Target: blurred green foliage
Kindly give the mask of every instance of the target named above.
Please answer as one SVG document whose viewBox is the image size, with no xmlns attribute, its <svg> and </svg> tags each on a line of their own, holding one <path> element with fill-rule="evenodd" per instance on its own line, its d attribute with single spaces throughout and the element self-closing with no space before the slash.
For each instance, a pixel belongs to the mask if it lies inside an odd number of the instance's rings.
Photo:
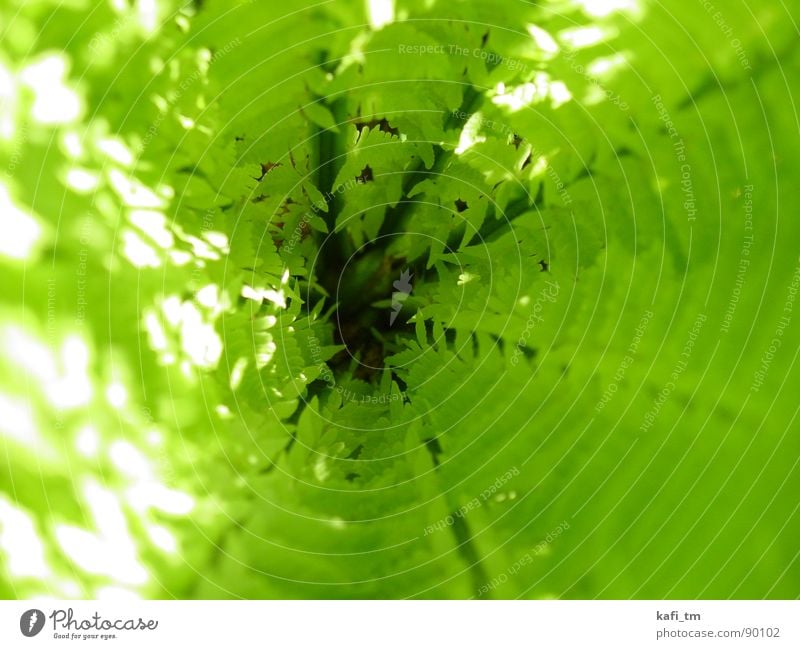
<svg viewBox="0 0 800 649">
<path fill-rule="evenodd" d="M 244 598 L 338 597 L 795 598 L 800 594 L 800 441 L 796 416 L 798 321 L 794 299 L 800 280 L 798 205 L 800 55 L 792 3 L 622 0 L 289 2 L 2 0 L 0 68 L 0 430 L 6 470 L 0 471 L 0 596 Z M 394 283 L 411 271 L 410 289 Z"/>
</svg>

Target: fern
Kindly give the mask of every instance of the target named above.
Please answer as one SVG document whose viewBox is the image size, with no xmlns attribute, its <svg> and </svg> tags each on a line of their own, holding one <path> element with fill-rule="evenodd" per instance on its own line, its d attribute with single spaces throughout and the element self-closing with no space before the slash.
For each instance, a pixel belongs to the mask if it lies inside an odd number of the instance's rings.
<svg viewBox="0 0 800 649">
<path fill-rule="evenodd" d="M 161 1 L 154 16 L 99 5 L 88 17 L 74 5 L 6 1 L 0 15 L 10 31 L 0 64 L 0 128 L 5 243 L 0 244 L 3 438 L 10 468 L 0 479 L 0 596 L 96 597 L 128 589 L 148 597 L 219 598 L 796 597 L 796 414 L 787 393 L 796 377 L 792 300 L 797 287 L 795 196 L 789 181 L 799 166 L 793 98 L 799 85 L 794 27 L 783 6 L 734 3 L 723 11 L 733 40 L 695 2 L 638 2 L 598 17 L 587 2 L 395 2 L 392 21 L 374 26 L 369 3 Z M 46 83 L 61 89 L 62 110 L 43 118 L 44 88 L 29 80 L 43 60 Z M 115 538 L 102 524 L 103 506 L 119 514 Z M 778 336 L 781 352 L 763 361 Z"/>
</svg>

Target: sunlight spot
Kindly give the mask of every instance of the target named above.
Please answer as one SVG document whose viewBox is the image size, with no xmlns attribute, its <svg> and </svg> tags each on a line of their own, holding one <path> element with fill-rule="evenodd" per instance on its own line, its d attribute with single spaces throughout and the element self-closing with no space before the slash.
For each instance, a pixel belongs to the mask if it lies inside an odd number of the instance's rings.
<svg viewBox="0 0 800 649">
<path fill-rule="evenodd" d="M 49 349 L 35 338 L 15 327 L 7 327 L 4 333 L 6 354 L 38 380 L 52 404 L 62 408 L 70 408 L 86 404 L 91 399 L 92 389 L 87 373 L 89 358 L 88 348 L 81 338 L 73 335 L 64 340 L 61 350 L 61 364 L 65 373 L 59 376 L 53 355 Z"/>
<path fill-rule="evenodd" d="M 4 329 L 2 337 L 7 358 L 12 360 L 42 382 L 52 381 L 57 377 L 57 371 L 54 356 L 50 349 L 36 338 L 30 335 L 25 331 L 15 326 L 8 326 Z"/>
<path fill-rule="evenodd" d="M 116 382 L 109 385 L 106 390 L 105 395 L 107 400 L 112 407 L 118 409 L 124 407 L 128 400 L 128 396 L 126 388 L 121 383 Z"/>
<path fill-rule="evenodd" d="M 147 572 L 138 559 L 135 546 L 130 534 L 121 506 L 113 493 L 90 480 L 84 487 L 84 494 L 99 533 L 95 534 L 70 525 L 56 525 L 56 537 L 64 552 L 81 568 L 89 573 L 107 575 L 118 581 L 128 584 L 144 584 L 148 578 Z"/>
<path fill-rule="evenodd" d="M 277 346 L 274 342 L 271 336 L 269 336 L 268 340 L 264 343 L 260 345 L 256 354 L 256 361 L 258 369 L 262 369 L 270 363 L 274 355 L 277 350 Z"/>
<path fill-rule="evenodd" d="M 552 102 L 552 107 L 557 108 L 571 100 L 572 96 L 567 87 L 562 81 L 553 81 L 549 87 L 549 92 Z"/>
<path fill-rule="evenodd" d="M 30 446 L 37 445 L 40 441 L 31 409 L 24 401 L 13 399 L 6 395 L 0 393 L 0 432 L 23 444 Z"/>
<path fill-rule="evenodd" d="M 65 597 L 71 599 L 81 599 L 83 596 L 80 586 L 75 581 L 69 580 L 64 580 L 59 583 L 58 586 Z"/>
<path fill-rule="evenodd" d="M 395 15 L 395 5 L 394 0 L 367 0 L 368 9 L 370 24 L 374 29 L 379 29 L 385 25 L 394 21 Z"/>
<path fill-rule="evenodd" d="M 89 351 L 85 342 L 77 336 L 70 336 L 65 340 L 61 350 L 61 355 L 64 374 L 55 380 L 48 383 L 45 388 L 48 396 L 52 404 L 60 408 L 73 408 L 87 404 L 92 398 L 92 387 L 88 375 Z"/>
<path fill-rule="evenodd" d="M 202 305 L 208 308 L 213 309 L 219 306 L 220 300 L 219 287 L 215 284 L 210 284 L 198 290 L 196 297 L 197 301 Z"/>
<path fill-rule="evenodd" d="M 116 468 L 122 473 L 132 478 L 142 479 L 151 478 L 153 474 L 148 460 L 142 452 L 137 449 L 134 445 L 126 441 L 115 441 L 111 446 L 109 450 L 109 457 Z"/>
<path fill-rule="evenodd" d="M 170 108 L 171 104 L 167 99 L 160 95 L 154 94 L 151 99 L 160 113 L 165 114 Z M 154 68 L 153 70 L 156 74 L 159 72 L 160 68 Z"/>
<path fill-rule="evenodd" d="M 109 600 L 127 602 L 139 601 L 143 598 L 135 592 L 129 589 L 123 588 L 116 586 L 105 586 L 98 588 L 95 592 L 95 598 L 101 600 Z"/>
<path fill-rule="evenodd" d="M 79 367 L 84 370 L 87 366 L 89 361 L 89 351 L 87 346 L 83 340 L 78 336 L 72 335 L 66 339 L 62 347 L 62 358 L 68 371 L 70 367 Z"/>
<path fill-rule="evenodd" d="M 549 86 L 547 74 L 542 73 L 538 73 L 532 82 L 523 83 L 511 89 L 506 88 L 505 92 L 496 94 L 491 100 L 495 105 L 506 106 L 515 112 L 525 107 L 538 102 L 546 98 Z"/>
<path fill-rule="evenodd" d="M 123 254 L 132 264 L 138 268 L 148 267 L 155 268 L 159 267 L 161 263 L 156 251 L 150 246 L 137 234 L 130 230 L 123 231 Z"/>
<path fill-rule="evenodd" d="M 338 518 L 333 518 L 328 521 L 329 525 L 337 530 L 343 530 L 346 528 L 346 524 L 343 519 L 336 517 Z"/>
<path fill-rule="evenodd" d="M 479 278 L 479 276 L 475 274 L 466 272 L 460 274 L 458 278 L 457 285 L 462 286 L 466 284 Z"/>
<path fill-rule="evenodd" d="M 84 169 L 72 168 L 66 173 L 66 182 L 69 187 L 80 193 L 87 193 L 96 189 L 99 184 L 99 176 Z"/>
<path fill-rule="evenodd" d="M 533 24 L 527 25 L 527 29 L 536 44 L 540 49 L 548 54 L 556 54 L 559 49 L 558 45 L 553 37 L 545 30 Z"/>
<path fill-rule="evenodd" d="M 88 532 L 68 525 L 56 525 L 56 538 L 59 544 L 67 555 L 82 568 L 88 572 L 104 572 L 100 568 L 102 557 L 102 549 L 96 537 Z"/>
<path fill-rule="evenodd" d="M 224 252 L 228 252 L 229 241 L 227 235 L 220 232 L 210 231 L 203 234 L 203 235 L 206 240 L 213 245 Z"/>
<path fill-rule="evenodd" d="M 15 135 L 15 120 L 14 118 L 16 98 L 16 86 L 10 70 L 0 62 L 0 137 L 6 140 L 10 140 Z"/>
<path fill-rule="evenodd" d="M 62 142 L 64 150 L 69 157 L 76 158 L 83 157 L 84 149 L 79 136 L 76 132 L 71 131 L 63 134 Z"/>
<path fill-rule="evenodd" d="M 327 464 L 325 457 L 319 456 L 315 462 L 313 466 L 313 471 L 316 478 L 320 483 L 326 481 L 330 474 L 330 471 Z"/>
<path fill-rule="evenodd" d="M 0 229 L 4 233 L 0 237 L 0 254 L 16 259 L 24 260 L 30 257 L 34 247 L 40 238 L 42 230 L 37 220 L 32 214 L 17 207 L 12 200 L 5 185 L 0 182 Z"/>
<path fill-rule="evenodd" d="M 79 96 L 71 89 L 64 85 L 63 81 L 67 70 L 67 63 L 65 57 L 60 54 L 53 54 L 45 57 L 40 60 L 25 67 L 20 74 L 21 81 L 33 91 L 35 99 L 32 109 L 32 115 L 35 120 L 43 124 L 62 124 L 70 122 L 78 118 L 81 111 L 81 104 Z"/>
<path fill-rule="evenodd" d="M 87 425 L 80 430 L 76 438 L 75 445 L 80 454 L 89 459 L 96 457 L 97 453 L 99 449 L 100 439 L 98 432 L 93 426 Z"/>
<path fill-rule="evenodd" d="M 137 0 L 139 21 L 146 34 L 153 34 L 158 26 L 158 6 L 156 0 Z"/>
<path fill-rule="evenodd" d="M 83 487 L 83 494 L 90 508 L 97 530 L 105 537 L 111 540 L 117 540 L 125 542 L 130 541 L 125 518 L 118 500 L 112 492 L 92 480 L 88 480 Z"/>
<path fill-rule="evenodd" d="M 594 106 L 605 102 L 608 98 L 607 91 L 598 84 L 593 84 L 587 88 L 584 98 L 584 103 L 589 106 Z"/>
<path fill-rule="evenodd" d="M 277 306 L 282 308 L 286 308 L 286 301 L 285 296 L 283 290 L 276 291 L 268 289 L 266 290 L 262 290 L 262 294 L 265 300 L 269 301 L 273 303 Z"/>
<path fill-rule="evenodd" d="M 130 219 L 132 223 L 146 234 L 156 243 L 163 248 L 171 248 L 174 244 L 174 236 L 166 226 L 166 218 L 164 214 L 158 211 L 142 210 L 133 210 L 130 214 Z"/>
<path fill-rule="evenodd" d="M 4 497 L 0 496 L 0 546 L 3 552 L 8 571 L 15 577 L 27 577 L 46 578 L 50 576 L 51 571 L 45 560 L 43 543 L 36 531 L 32 517 L 28 513 L 14 505 Z"/>
<path fill-rule="evenodd" d="M 162 303 L 162 309 L 166 318 L 168 323 L 176 327 L 181 321 L 181 310 L 182 304 L 180 298 L 174 295 L 165 299 Z"/>
<path fill-rule="evenodd" d="M 192 255 L 188 252 L 176 250 L 170 250 L 168 253 L 170 258 L 176 266 L 183 266 L 191 262 L 193 259 Z"/>
<path fill-rule="evenodd" d="M 472 114 L 465 124 L 461 132 L 458 145 L 455 151 L 456 155 L 461 155 L 478 143 L 485 142 L 486 137 L 478 133 L 484 121 L 483 117 L 480 111 Z"/>
<path fill-rule="evenodd" d="M 603 79 L 610 79 L 618 69 L 627 63 L 630 54 L 623 52 L 618 52 L 613 55 L 606 57 L 600 57 L 591 62 L 586 69 L 592 76 Z"/>
<path fill-rule="evenodd" d="M 116 162 L 126 167 L 132 165 L 134 158 L 133 154 L 127 146 L 118 138 L 102 138 L 97 143 L 98 149 L 107 155 Z"/>
<path fill-rule="evenodd" d="M 600 18 L 605 17 L 615 12 L 626 12 L 636 17 L 642 16 L 642 8 L 639 0 L 578 0 L 578 3 L 582 6 L 584 13 L 591 17 Z"/>
<path fill-rule="evenodd" d="M 530 302 L 530 297 L 528 296 L 522 296 L 518 301 L 519 305 L 524 307 L 528 305 Z"/>
<path fill-rule="evenodd" d="M 544 156 L 538 156 L 536 160 L 532 167 L 531 171 L 531 175 L 535 177 L 544 173 L 548 168 L 548 159 Z"/>
<path fill-rule="evenodd" d="M 156 314 L 150 309 L 145 316 L 144 320 L 145 328 L 149 336 L 151 347 L 157 351 L 161 351 L 167 348 L 167 341 L 166 334 Z"/>
<path fill-rule="evenodd" d="M 239 358 L 235 363 L 231 373 L 230 384 L 231 390 L 237 390 L 241 383 L 247 366 L 247 358 Z"/>
<path fill-rule="evenodd" d="M 188 360 L 185 359 L 180 362 L 179 367 L 181 372 L 186 378 L 191 379 L 195 376 L 194 365 Z"/>
<path fill-rule="evenodd" d="M 572 49 L 581 49 L 593 46 L 605 41 L 609 40 L 617 35 L 616 30 L 610 27 L 596 25 L 580 27 L 563 30 L 559 33 L 559 39 Z"/>
<path fill-rule="evenodd" d="M 212 367 L 217 363 L 222 351 L 222 343 L 213 326 L 203 321 L 203 316 L 194 304 L 186 302 L 182 305 L 181 320 L 181 332 L 182 346 L 184 351 L 196 366 L 205 367 Z"/>
<path fill-rule="evenodd" d="M 186 493 L 171 489 L 159 483 L 152 481 L 137 484 L 129 488 L 126 493 L 131 506 L 138 511 L 143 512 L 150 508 L 154 508 L 169 514 L 178 516 L 190 514 L 194 507 L 194 499 Z"/>
<path fill-rule="evenodd" d="M 194 255 L 203 259 L 216 260 L 220 259 L 220 257 L 215 250 L 210 247 L 206 241 L 193 236 L 186 237 L 186 241 L 192 245 Z"/>
<path fill-rule="evenodd" d="M 266 288 L 254 288 L 248 285 L 243 285 L 241 292 L 242 297 L 256 301 L 260 303 L 265 300 L 269 301 L 282 308 L 286 308 L 285 296 L 282 290 L 278 291 Z"/>
<path fill-rule="evenodd" d="M 123 201 L 130 207 L 149 208 L 163 208 L 163 202 L 153 191 L 134 178 L 127 176 L 117 169 L 112 169 L 109 173 L 109 179 L 112 186 Z"/>
<path fill-rule="evenodd" d="M 194 120 L 190 118 L 183 115 L 179 115 L 178 118 L 179 122 L 184 129 L 189 130 L 193 129 L 196 125 Z"/>
<path fill-rule="evenodd" d="M 230 419 L 233 415 L 229 408 L 223 404 L 216 405 L 215 411 L 220 418 L 225 419 Z"/>
<path fill-rule="evenodd" d="M 163 526 L 157 525 L 150 525 L 146 528 L 149 536 L 154 545 L 165 552 L 173 555 L 177 550 L 178 546 L 177 542 L 173 534 Z"/>
</svg>

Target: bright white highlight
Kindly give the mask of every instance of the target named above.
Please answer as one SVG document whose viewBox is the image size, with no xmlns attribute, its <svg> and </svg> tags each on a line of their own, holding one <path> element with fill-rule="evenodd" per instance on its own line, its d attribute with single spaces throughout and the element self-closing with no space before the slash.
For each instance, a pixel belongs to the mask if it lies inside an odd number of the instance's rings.
<svg viewBox="0 0 800 649">
<path fill-rule="evenodd" d="M 96 189 L 99 184 L 99 179 L 98 175 L 83 169 L 73 168 L 68 171 L 66 175 L 66 182 L 69 187 L 79 193 L 88 193 Z"/>
<path fill-rule="evenodd" d="M 39 240 L 42 230 L 37 220 L 32 214 L 17 207 L 12 200 L 6 186 L 0 182 L 0 229 L 3 233 L 0 237 L 0 254 L 16 259 L 24 260 L 29 258 L 36 244 Z"/>
<path fill-rule="evenodd" d="M 395 11 L 394 0 L 369 0 L 367 1 L 370 24 L 374 29 L 379 29 L 385 25 L 394 21 L 395 17 Z"/>
<path fill-rule="evenodd" d="M 5 556 L 9 572 L 16 577 L 24 577 L 47 578 L 52 573 L 45 560 L 44 547 L 37 533 L 31 516 L 23 510 L 17 507 L 5 498 L 0 495 L 0 548 Z"/>
<path fill-rule="evenodd" d="M 106 398 L 111 406 L 118 409 L 124 407 L 128 400 L 128 396 L 127 391 L 123 385 L 119 383 L 111 383 L 106 390 Z"/>
<path fill-rule="evenodd" d="M 129 177 L 117 169 L 114 169 L 109 172 L 109 178 L 111 185 L 126 205 L 132 207 L 158 209 L 163 207 L 163 200 L 157 196 L 156 193 L 134 178 Z"/>
<path fill-rule="evenodd" d="M 529 24 L 526 28 L 537 46 L 537 47 L 548 54 L 552 55 L 557 53 L 559 49 L 558 45 L 552 36 L 545 30 L 535 25 Z"/>
<path fill-rule="evenodd" d="M 134 543 L 130 535 L 125 517 L 119 502 L 113 493 L 90 480 L 84 487 L 84 494 L 94 519 L 97 532 L 93 533 L 73 526 L 65 525 L 56 525 L 56 538 L 66 554 L 81 568 L 88 573 L 106 575 L 123 584 L 140 585 L 147 581 L 148 575 L 144 567 L 139 561 Z"/>
<path fill-rule="evenodd" d="M 53 125 L 69 123 L 77 119 L 81 112 L 81 102 L 79 96 L 71 89 L 65 85 L 63 80 L 66 75 L 67 65 L 65 58 L 60 55 L 49 55 L 23 69 L 20 75 L 20 80 L 33 91 L 35 97 L 32 109 L 32 115 L 35 120 L 43 124 Z"/>
<path fill-rule="evenodd" d="M 568 46 L 573 49 L 581 49 L 589 47 L 611 39 L 616 35 L 616 31 L 609 27 L 603 27 L 596 25 L 588 26 L 564 30 L 559 33 L 559 40 Z"/>
</svg>

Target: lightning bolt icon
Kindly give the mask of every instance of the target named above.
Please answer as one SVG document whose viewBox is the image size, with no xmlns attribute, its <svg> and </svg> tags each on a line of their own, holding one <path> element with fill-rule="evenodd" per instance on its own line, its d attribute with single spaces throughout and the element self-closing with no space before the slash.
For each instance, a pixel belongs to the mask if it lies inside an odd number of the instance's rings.
<svg viewBox="0 0 800 649">
<path fill-rule="evenodd" d="M 38 619 L 38 616 L 36 611 L 32 612 L 29 621 L 29 632 L 32 631 L 32 630 Z"/>
</svg>

